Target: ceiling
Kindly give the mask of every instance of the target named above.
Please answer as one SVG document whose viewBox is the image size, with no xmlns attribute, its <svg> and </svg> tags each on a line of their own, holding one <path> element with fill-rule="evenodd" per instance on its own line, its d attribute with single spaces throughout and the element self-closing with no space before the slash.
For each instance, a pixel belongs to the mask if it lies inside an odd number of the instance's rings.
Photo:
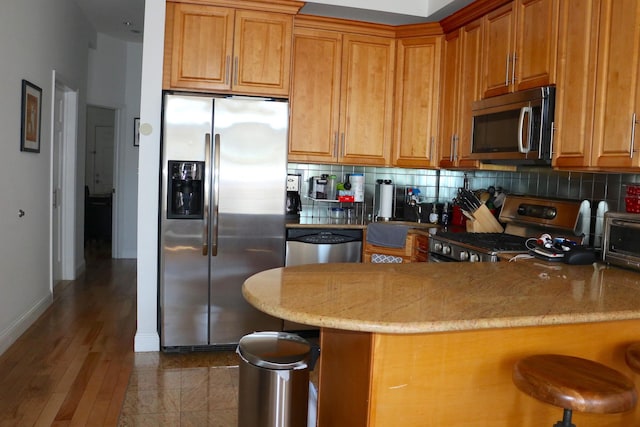
<svg viewBox="0 0 640 427">
<path fill-rule="evenodd" d="M 316 15 L 342 18 L 393 25 L 438 21 L 472 2 L 472 0 L 320 0 L 308 3 L 302 8 L 301 13 Z M 125 41 L 136 42 L 142 42 L 142 37 L 144 22 L 144 8 L 145 0 L 73 0 L 78 4 L 97 31 Z"/>
</svg>

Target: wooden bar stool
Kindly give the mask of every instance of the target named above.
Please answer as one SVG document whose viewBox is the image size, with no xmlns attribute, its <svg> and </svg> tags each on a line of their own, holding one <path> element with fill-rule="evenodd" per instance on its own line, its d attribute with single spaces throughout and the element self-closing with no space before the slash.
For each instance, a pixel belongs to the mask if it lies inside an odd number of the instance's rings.
<svg viewBox="0 0 640 427">
<path fill-rule="evenodd" d="M 626 350 L 625 357 L 628 366 L 636 373 L 640 374 L 640 342 L 636 342 L 629 345 Z"/>
<path fill-rule="evenodd" d="M 603 414 L 618 413 L 628 411 L 636 405 L 637 399 L 637 393 L 634 383 L 624 375 L 616 370 L 599 363 L 590 360 L 569 356 L 553 354 L 541 354 L 523 358 L 514 364 L 513 375 L 513 382 L 520 390 L 541 401 L 564 409 L 563 420 L 556 423 L 553 427 L 576 427 L 571 421 L 573 411 Z"/>
</svg>

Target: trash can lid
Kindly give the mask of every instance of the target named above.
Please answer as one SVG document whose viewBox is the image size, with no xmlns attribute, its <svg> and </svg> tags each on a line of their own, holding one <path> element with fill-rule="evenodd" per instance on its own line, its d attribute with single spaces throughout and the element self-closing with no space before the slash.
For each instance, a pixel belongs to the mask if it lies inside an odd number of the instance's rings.
<svg viewBox="0 0 640 427">
<path fill-rule="evenodd" d="M 253 365 L 260 367 L 279 370 L 290 369 L 299 369 L 306 368 L 311 350 L 311 345 L 304 339 L 297 335 L 284 332 L 257 332 L 245 336 L 241 338 L 238 345 L 237 352 L 245 361 Z"/>
</svg>

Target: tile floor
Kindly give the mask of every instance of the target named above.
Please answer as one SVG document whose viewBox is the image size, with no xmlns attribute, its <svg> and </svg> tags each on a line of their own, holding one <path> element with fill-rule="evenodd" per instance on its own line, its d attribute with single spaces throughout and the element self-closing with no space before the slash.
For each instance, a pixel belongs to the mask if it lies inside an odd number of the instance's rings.
<svg viewBox="0 0 640 427">
<path fill-rule="evenodd" d="M 234 351 L 213 351 L 211 352 L 176 353 L 135 353 L 133 370 L 129 382 L 118 425 L 122 427 L 134 426 L 139 427 L 153 426 L 190 427 L 233 427 L 237 426 L 239 358 Z M 317 370 L 310 372 L 311 381 L 317 385 Z"/>
<path fill-rule="evenodd" d="M 134 365 L 120 416 L 119 426 L 202 426 L 229 427 L 237 425 L 238 367 L 238 357 L 234 352 L 221 351 L 197 353 L 135 353 L 134 358 Z"/>
</svg>

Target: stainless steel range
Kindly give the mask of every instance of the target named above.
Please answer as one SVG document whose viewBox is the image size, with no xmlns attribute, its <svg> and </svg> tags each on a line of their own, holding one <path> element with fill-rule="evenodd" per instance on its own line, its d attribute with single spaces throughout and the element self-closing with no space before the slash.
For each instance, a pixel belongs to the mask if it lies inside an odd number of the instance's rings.
<svg viewBox="0 0 640 427">
<path fill-rule="evenodd" d="M 561 236 L 581 244 L 586 244 L 590 222 L 589 202 L 547 199 L 524 196 L 506 196 L 498 221 L 506 225 L 504 233 L 479 233 L 440 231 L 430 237 L 429 245 L 430 249 L 429 258 L 431 262 L 497 262 L 501 254 L 527 253 L 532 246 L 527 243 L 546 233 L 557 237 Z"/>
</svg>

